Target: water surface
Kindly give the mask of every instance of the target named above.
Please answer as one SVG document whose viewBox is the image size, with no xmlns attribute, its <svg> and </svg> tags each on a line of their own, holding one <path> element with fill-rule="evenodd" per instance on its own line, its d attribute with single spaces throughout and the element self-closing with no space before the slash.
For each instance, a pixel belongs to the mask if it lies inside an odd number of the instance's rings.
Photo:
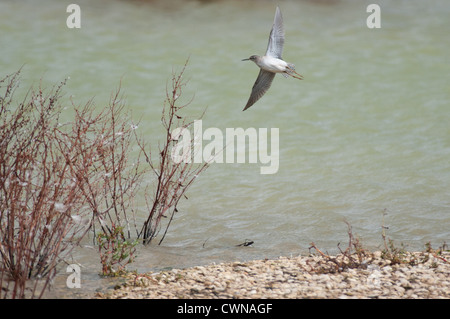
<svg viewBox="0 0 450 319">
<path fill-rule="evenodd" d="M 274 257 L 307 252 L 310 241 L 330 252 L 336 252 L 338 243 L 347 244 L 347 220 L 366 246 L 373 248 L 382 247 L 381 230 L 383 211 L 389 237 L 413 250 L 421 249 L 427 241 L 437 247 L 450 239 L 450 115 L 449 104 L 450 44 L 448 40 L 450 5 L 444 0 L 377 1 L 381 8 L 381 29 L 368 29 L 366 6 L 374 1 L 279 1 L 286 26 L 285 60 L 294 63 L 305 79 L 301 81 L 277 76 L 269 92 L 249 110 L 242 112 L 259 69 L 253 63 L 240 61 L 250 55 L 264 53 L 275 10 L 274 2 L 238 1 L 201 2 L 197 1 L 78 1 L 82 11 L 81 29 L 67 29 L 66 24 L 68 1 L 42 0 L 37 6 L 35 1 L 1 1 L 0 6 L 0 63 L 2 75 L 14 72 L 23 65 L 22 89 L 42 81 L 49 86 L 70 76 L 65 92 L 81 105 L 92 98 L 99 107 L 106 104 L 120 83 L 133 117 L 140 120 L 139 131 L 151 141 L 158 141 L 161 132 L 159 119 L 167 82 L 173 70 L 180 70 L 188 57 L 186 99 L 195 96 L 189 112 L 193 117 L 208 108 L 203 120 L 203 128 L 280 128 L 280 160 L 278 173 L 271 175 L 260 175 L 260 164 L 214 164 L 202 175 L 188 192 L 189 200 L 182 203 L 163 244 L 139 248 L 137 261 L 131 266 L 142 271 L 241 259 Z M 84 291 L 91 291 L 100 285 L 97 276 L 99 265 L 95 248 L 81 248 L 75 252 L 74 261 L 83 264 Z M 60 284 L 59 296 L 74 293 L 64 288 L 65 276 L 63 271 L 55 281 Z M 234 247 L 247 239 L 254 241 L 253 247 Z"/>
</svg>

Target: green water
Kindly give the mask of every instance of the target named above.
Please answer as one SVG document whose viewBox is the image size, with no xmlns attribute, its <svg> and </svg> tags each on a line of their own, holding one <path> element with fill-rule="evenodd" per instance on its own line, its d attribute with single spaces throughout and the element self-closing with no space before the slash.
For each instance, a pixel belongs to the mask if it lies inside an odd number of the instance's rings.
<svg viewBox="0 0 450 319">
<path fill-rule="evenodd" d="M 296 65 L 296 70 L 306 78 L 302 81 L 277 76 L 267 94 L 247 111 L 242 112 L 258 72 L 253 62 L 240 62 L 251 55 L 264 53 L 275 10 L 275 2 L 267 1 L 77 1 L 82 13 L 80 30 L 66 27 L 68 1 L 44 0 L 36 1 L 0 1 L 0 63 L 2 75 L 14 72 L 23 65 L 22 89 L 42 80 L 50 85 L 70 76 L 65 92 L 79 105 L 94 97 L 96 105 L 105 105 L 121 80 L 121 87 L 134 118 L 140 119 L 139 131 L 155 142 L 160 131 L 160 114 L 167 82 L 173 70 L 179 71 L 188 57 L 186 100 L 194 96 L 189 115 L 198 115 L 207 107 L 203 120 L 203 128 L 279 128 L 279 171 L 272 175 L 260 175 L 260 164 L 214 164 L 203 174 L 189 191 L 189 200 L 183 202 L 162 246 L 153 246 L 140 249 L 136 267 L 143 270 L 155 267 L 177 267 L 227 260 L 270 257 L 306 252 L 311 241 L 329 252 L 337 251 L 337 243 L 347 243 L 346 219 L 367 247 L 381 247 L 382 213 L 386 210 L 385 224 L 389 226 L 388 236 L 410 249 L 421 249 L 429 240 L 435 247 L 450 241 L 450 40 L 450 4 L 444 0 L 377 1 L 381 9 L 381 29 L 368 29 L 366 6 L 375 1 L 279 1 L 286 27 L 286 40 L 283 59 Z M 88 267 L 98 267 L 95 252 L 79 252 L 78 259 Z M 234 248 L 247 239 L 254 241 L 253 247 Z"/>
</svg>

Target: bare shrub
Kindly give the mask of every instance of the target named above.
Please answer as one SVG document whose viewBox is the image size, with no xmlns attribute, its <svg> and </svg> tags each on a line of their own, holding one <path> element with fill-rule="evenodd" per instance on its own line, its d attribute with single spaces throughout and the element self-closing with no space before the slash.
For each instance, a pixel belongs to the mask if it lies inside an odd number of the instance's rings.
<svg viewBox="0 0 450 319">
<path fill-rule="evenodd" d="M 134 156 L 130 156 L 135 139 L 135 131 L 139 125 L 134 124 L 124 111 L 125 105 L 121 96 L 120 87 L 112 96 L 108 106 L 96 112 L 90 103 L 81 108 L 75 108 L 75 120 L 71 130 L 64 135 L 64 139 L 58 140 L 66 161 L 70 163 L 71 172 L 84 182 L 80 186 L 80 190 L 92 215 L 92 221 L 91 225 L 98 245 L 103 275 L 117 275 L 114 265 L 126 265 L 134 259 L 127 258 L 135 252 L 134 245 L 128 239 L 138 236 L 135 215 L 134 198 L 145 170 L 141 169 L 139 152 Z M 122 253 L 117 255 L 119 246 Z M 75 136 L 77 143 L 71 142 Z M 84 170 L 85 167 L 91 167 L 88 171 Z M 133 163 L 130 159 L 135 159 Z M 100 229 L 96 230 L 97 225 Z"/>
<path fill-rule="evenodd" d="M 351 225 L 346 221 L 348 229 L 347 233 L 348 235 L 348 244 L 345 250 L 340 249 L 340 244 L 337 245 L 341 253 L 336 256 L 330 256 L 322 251 L 312 242 L 310 245 L 309 249 L 315 249 L 323 258 L 319 266 L 315 271 L 322 273 L 334 273 L 356 268 L 361 268 L 365 269 L 369 262 L 373 260 L 373 254 L 363 247 L 359 239 L 354 237 Z"/>
<path fill-rule="evenodd" d="M 166 135 L 158 154 L 159 161 L 153 162 L 150 148 L 136 132 L 137 126 L 124 111 L 124 105 L 119 88 L 112 96 L 108 107 L 97 109 L 91 101 L 82 106 L 77 106 L 72 102 L 68 105 L 74 111 L 72 120 L 64 123 L 62 113 L 65 108 L 61 104 L 62 90 L 65 80 L 47 92 L 40 84 L 38 89 L 31 89 L 20 103 L 14 104 L 14 93 L 18 86 L 20 71 L 0 79 L 0 297 L 11 298 L 41 297 L 55 276 L 58 264 L 63 261 L 90 230 L 94 232 L 94 243 L 98 245 L 103 274 L 114 275 L 123 270 L 123 266 L 133 261 L 137 242 L 129 239 L 135 237 L 147 244 L 158 234 L 161 218 L 171 215 L 159 244 L 164 239 L 180 200 L 199 174 L 207 167 L 207 163 L 197 165 L 189 161 L 176 162 L 171 159 L 171 152 L 175 139 L 172 133 L 175 128 L 189 128 L 194 121 L 189 121 L 179 112 L 190 103 L 178 106 L 177 102 L 186 83 L 182 78 L 187 62 L 178 75 L 172 73 L 172 89 L 168 90 L 161 119 Z M 136 224 L 134 200 L 142 180 L 148 174 L 156 174 L 155 192 L 146 191 L 145 199 L 149 213 L 141 228 Z M 139 162 L 143 156 L 148 165 Z M 193 148 L 194 136 L 190 142 Z"/>
<path fill-rule="evenodd" d="M 207 162 L 199 164 L 192 161 L 174 161 L 171 157 L 171 152 L 174 145 L 177 140 L 173 135 L 174 129 L 181 128 L 191 128 L 194 121 L 188 119 L 180 112 L 192 102 L 192 100 L 184 104 L 179 106 L 178 102 L 187 83 L 183 77 L 188 61 L 187 61 L 179 74 L 172 72 L 171 89 L 166 88 L 166 98 L 162 114 L 161 120 L 165 133 L 165 139 L 159 149 L 158 156 L 158 161 L 155 162 L 151 155 L 151 149 L 141 140 L 138 142 L 149 166 L 156 176 L 156 185 L 153 192 L 150 191 L 146 192 L 146 200 L 149 211 L 148 216 L 144 223 L 139 235 L 143 240 L 144 244 L 149 243 L 158 233 L 161 227 L 161 220 L 165 217 L 169 218 L 162 237 L 159 242 L 160 245 L 163 240 L 177 210 L 177 206 L 180 200 L 184 197 L 186 198 L 185 193 L 201 172 L 205 170 L 208 166 Z M 191 136 L 190 146 L 193 155 L 195 132 Z"/>
<path fill-rule="evenodd" d="M 75 175 L 87 165 L 92 167 L 89 174 L 81 175 L 85 182 L 81 190 L 85 197 L 95 217 L 98 221 L 103 232 L 111 230 L 109 225 L 114 224 L 125 228 L 129 238 L 132 236 L 130 223 L 132 217 L 134 221 L 134 214 L 130 218 L 129 213 L 134 213 L 133 199 L 144 172 L 140 167 L 139 154 L 134 157 L 130 157 L 135 136 L 134 132 L 137 127 L 125 113 L 123 100 L 120 96 L 120 87 L 112 96 L 109 106 L 95 113 L 90 104 L 80 109 L 76 109 L 75 125 L 69 135 L 69 141 L 71 136 L 76 136 L 80 143 L 75 143 L 77 150 L 69 143 L 65 143 L 61 147 L 66 155 L 66 160 L 74 164 L 70 167 Z M 130 158 L 136 159 L 132 163 Z"/>
<path fill-rule="evenodd" d="M 96 112 L 92 101 L 81 107 L 72 105 L 75 113 L 73 121 L 61 124 L 60 119 L 63 108 L 60 102 L 64 81 L 47 93 L 40 87 L 36 90 L 31 89 L 22 102 L 15 106 L 12 102 L 20 71 L 1 79 L 0 118 L 0 270 L 1 295 L 8 298 L 41 297 L 55 275 L 56 267 L 82 239 L 95 224 L 100 225 L 102 233 L 109 237 L 116 232 L 112 224 L 129 231 L 129 211 L 133 212 L 132 199 L 143 172 L 139 168 L 139 162 L 129 163 L 130 144 L 134 136 L 135 125 L 124 115 L 122 102 L 119 96 L 120 89 L 112 96 L 110 106 Z"/>
<path fill-rule="evenodd" d="M 73 174 L 70 162 L 66 161 L 56 142 L 60 137 L 60 129 L 59 118 L 62 108 L 59 101 L 64 81 L 47 93 L 41 88 L 29 92 L 23 101 L 16 107 L 12 106 L 13 94 L 17 86 L 20 71 L 2 79 L 0 110 L 0 231 L 0 283 L 5 297 L 18 298 L 41 296 L 55 274 L 56 266 L 86 232 L 88 228 L 82 221 L 87 210 L 83 209 L 84 200 L 81 189 L 84 182 L 81 176 L 89 171 L 89 165 L 85 166 L 77 175 Z M 45 278 L 42 289 L 37 289 L 40 278 Z M 34 284 L 27 287 L 28 279 L 34 279 Z M 76 138 L 69 142 L 75 147 Z"/>
</svg>

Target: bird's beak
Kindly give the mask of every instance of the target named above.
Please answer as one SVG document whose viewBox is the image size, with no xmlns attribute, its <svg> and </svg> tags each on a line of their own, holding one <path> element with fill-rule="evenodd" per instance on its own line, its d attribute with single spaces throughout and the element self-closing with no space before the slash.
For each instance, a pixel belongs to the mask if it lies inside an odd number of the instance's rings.
<svg viewBox="0 0 450 319">
<path fill-rule="evenodd" d="M 242 61 L 246 61 L 251 59 L 247 58 L 246 59 L 242 59 Z"/>
</svg>

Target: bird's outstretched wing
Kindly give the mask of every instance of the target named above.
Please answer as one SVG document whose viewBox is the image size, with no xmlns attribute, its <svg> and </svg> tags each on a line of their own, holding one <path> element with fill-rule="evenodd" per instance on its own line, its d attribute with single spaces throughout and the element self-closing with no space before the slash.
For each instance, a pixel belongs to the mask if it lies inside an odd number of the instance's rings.
<svg viewBox="0 0 450 319">
<path fill-rule="evenodd" d="M 282 54 L 284 43 L 284 39 L 285 35 L 282 16 L 278 6 L 276 9 L 273 26 L 270 33 L 268 45 L 266 52 L 266 55 L 280 59 L 282 59 Z"/>
<path fill-rule="evenodd" d="M 244 109 L 242 110 L 244 111 L 250 107 L 264 95 L 270 87 L 273 80 L 275 76 L 275 73 L 269 72 L 262 69 L 261 69 L 257 78 L 253 86 L 251 94 L 249 99 Z"/>
</svg>

